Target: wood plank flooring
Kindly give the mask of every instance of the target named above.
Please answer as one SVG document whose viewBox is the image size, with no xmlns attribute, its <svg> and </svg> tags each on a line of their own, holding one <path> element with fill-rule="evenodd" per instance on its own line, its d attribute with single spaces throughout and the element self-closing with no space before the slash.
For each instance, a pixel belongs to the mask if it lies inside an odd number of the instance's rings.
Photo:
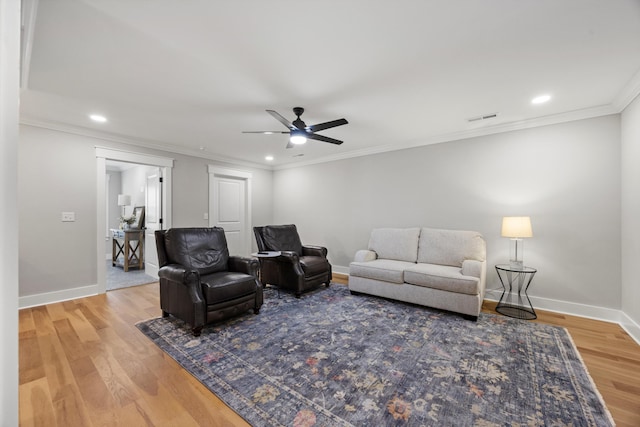
<svg viewBox="0 0 640 427">
<path fill-rule="evenodd" d="M 104 295 L 21 310 L 19 328 L 20 372 L 20 426 L 70 427 L 75 426 L 247 426 L 249 425 L 136 329 L 135 323 L 148 318 L 160 316 L 158 283 L 108 292 Z M 584 361 L 618 426 L 640 427 L 640 347 L 618 325 L 566 315 L 539 311 L 537 321 L 567 327 Z M 496 303 L 486 302 L 483 311 L 492 312 Z M 335 282 L 347 284 L 346 276 L 337 276 Z"/>
</svg>

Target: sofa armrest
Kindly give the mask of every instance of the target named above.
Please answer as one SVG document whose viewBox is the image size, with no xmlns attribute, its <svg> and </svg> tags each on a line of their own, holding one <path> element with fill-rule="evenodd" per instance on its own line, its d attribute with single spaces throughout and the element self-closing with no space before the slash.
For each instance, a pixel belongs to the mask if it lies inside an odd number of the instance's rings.
<svg viewBox="0 0 640 427">
<path fill-rule="evenodd" d="M 328 251 L 326 247 L 311 245 L 303 245 L 302 248 L 302 255 L 307 256 L 317 256 L 321 257 L 326 258 L 327 256 Z"/>
<path fill-rule="evenodd" d="M 168 280 L 184 284 L 191 282 L 198 283 L 200 279 L 199 271 L 195 270 L 189 270 L 185 269 L 182 265 L 176 264 L 171 264 L 163 266 L 159 269 L 158 274 L 159 278 L 164 278 Z"/>
<path fill-rule="evenodd" d="M 373 251 L 367 250 L 358 250 L 355 255 L 354 260 L 356 262 L 363 262 L 372 261 L 376 259 L 377 259 L 377 253 Z"/>
<path fill-rule="evenodd" d="M 479 278 L 478 287 L 479 294 L 483 299 L 485 294 L 486 282 L 486 261 L 470 260 L 464 260 L 462 265 L 462 269 L 461 271 L 463 275 L 475 277 Z"/>
<path fill-rule="evenodd" d="M 462 274 L 466 276 L 470 276 L 478 278 L 482 277 L 482 269 L 484 264 L 485 263 L 477 260 L 470 260 L 468 259 L 463 261 L 462 266 Z"/>
<path fill-rule="evenodd" d="M 236 256 L 229 256 L 228 263 L 228 267 L 229 271 L 245 273 L 253 276 L 257 278 L 259 270 L 259 261 L 255 258 Z"/>
</svg>

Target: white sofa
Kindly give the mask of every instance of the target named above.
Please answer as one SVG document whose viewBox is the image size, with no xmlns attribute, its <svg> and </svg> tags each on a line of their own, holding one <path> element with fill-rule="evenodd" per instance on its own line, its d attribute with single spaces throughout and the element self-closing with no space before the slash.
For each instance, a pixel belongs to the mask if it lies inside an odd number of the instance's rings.
<svg viewBox="0 0 640 427">
<path fill-rule="evenodd" d="M 349 288 L 352 293 L 363 293 L 460 313 L 472 319 L 477 319 L 484 298 L 486 277 L 486 244 L 481 234 L 473 231 L 449 230 L 426 228 L 411 228 L 403 229 L 384 228 L 372 230 L 367 250 L 359 250 L 349 268 Z"/>
</svg>

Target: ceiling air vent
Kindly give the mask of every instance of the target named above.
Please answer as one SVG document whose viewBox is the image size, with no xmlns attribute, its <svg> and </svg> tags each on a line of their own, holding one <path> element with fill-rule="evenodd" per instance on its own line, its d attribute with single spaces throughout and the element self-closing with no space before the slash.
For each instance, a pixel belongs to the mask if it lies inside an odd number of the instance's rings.
<svg viewBox="0 0 640 427">
<path fill-rule="evenodd" d="M 473 117 L 466 120 L 471 123 L 474 122 L 482 121 L 495 118 L 497 117 L 498 113 L 493 113 L 484 115 Z"/>
</svg>

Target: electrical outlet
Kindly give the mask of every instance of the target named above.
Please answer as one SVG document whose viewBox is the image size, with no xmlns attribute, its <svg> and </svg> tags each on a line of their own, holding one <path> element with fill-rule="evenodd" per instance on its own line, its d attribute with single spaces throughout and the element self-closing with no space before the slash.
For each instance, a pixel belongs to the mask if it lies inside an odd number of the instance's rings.
<svg viewBox="0 0 640 427">
<path fill-rule="evenodd" d="M 62 212 L 61 218 L 62 220 L 62 222 L 75 222 L 75 212 Z"/>
</svg>

